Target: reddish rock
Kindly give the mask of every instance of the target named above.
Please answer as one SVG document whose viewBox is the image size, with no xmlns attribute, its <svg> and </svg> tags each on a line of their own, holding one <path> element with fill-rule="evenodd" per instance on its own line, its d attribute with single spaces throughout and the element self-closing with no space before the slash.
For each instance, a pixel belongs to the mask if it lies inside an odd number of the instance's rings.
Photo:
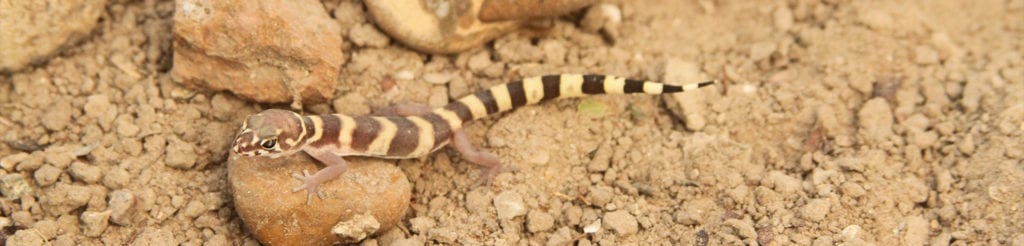
<svg viewBox="0 0 1024 246">
<path fill-rule="evenodd" d="M 33 62 L 39 62 L 58 52 L 63 47 L 80 39 L 88 34 L 96 26 L 99 16 L 104 12 L 105 0 L 34 1 L 0 0 L 0 46 L 0 71 L 12 71 L 21 69 Z"/>
<path fill-rule="evenodd" d="M 309 0 L 290 1 L 274 0 L 244 1 L 212 1 L 178 0 L 174 20 L 174 66 L 171 72 L 174 80 L 192 87 L 231 91 L 237 95 L 259 102 L 275 103 L 292 102 L 295 98 L 307 103 L 324 102 L 333 96 L 339 68 L 343 61 L 341 33 L 338 24 L 330 18 L 319 1 Z"/>
<path fill-rule="evenodd" d="M 328 181 L 320 185 L 320 197 L 313 197 L 308 205 L 306 191 L 292 192 L 292 188 L 301 185 L 301 181 L 291 176 L 307 169 L 311 174 L 324 167 L 305 154 L 301 153 L 275 159 L 260 157 L 244 157 L 233 155 L 228 159 L 228 176 L 236 210 L 246 226 L 262 242 L 267 245 L 326 245 L 352 242 L 372 234 L 386 231 L 400 223 L 408 208 L 411 197 L 411 186 L 403 172 L 393 164 L 379 159 L 350 158 L 347 172 L 335 180 Z M 342 230 L 331 230 L 337 226 Z"/>
</svg>

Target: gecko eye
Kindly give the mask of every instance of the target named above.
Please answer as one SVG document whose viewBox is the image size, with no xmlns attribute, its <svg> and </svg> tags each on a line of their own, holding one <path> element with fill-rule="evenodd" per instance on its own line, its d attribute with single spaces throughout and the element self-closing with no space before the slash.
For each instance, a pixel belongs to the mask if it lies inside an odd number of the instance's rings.
<svg viewBox="0 0 1024 246">
<path fill-rule="evenodd" d="M 267 139 L 261 141 L 260 144 L 264 149 L 273 149 L 276 145 L 276 140 L 274 139 Z"/>
</svg>

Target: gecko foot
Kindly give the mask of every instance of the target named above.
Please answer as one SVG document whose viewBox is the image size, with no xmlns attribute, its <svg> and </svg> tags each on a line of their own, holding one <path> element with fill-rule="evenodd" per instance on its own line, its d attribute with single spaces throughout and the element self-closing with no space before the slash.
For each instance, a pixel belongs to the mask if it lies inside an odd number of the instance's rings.
<svg viewBox="0 0 1024 246">
<path fill-rule="evenodd" d="M 332 165 L 324 168 L 311 175 L 309 174 L 308 170 L 303 170 L 302 175 L 294 174 L 292 176 L 302 181 L 303 184 L 292 189 L 292 192 L 297 192 L 302 190 L 306 190 L 308 191 L 306 204 L 308 205 L 311 201 L 314 195 L 319 195 L 318 191 L 319 191 L 318 187 L 323 183 L 327 181 L 332 180 L 344 173 L 346 169 L 346 165 Z"/>
<path fill-rule="evenodd" d="M 487 187 L 491 186 L 493 179 L 499 174 L 505 172 L 510 172 L 518 170 L 518 168 L 511 166 L 507 166 L 501 165 L 499 161 L 497 156 L 491 153 L 480 153 L 485 156 L 484 159 L 490 159 L 494 161 L 487 161 L 489 162 L 498 164 L 491 166 L 485 166 L 481 168 L 479 176 L 472 186 L 477 187 L 483 186 Z"/>
<path fill-rule="evenodd" d="M 309 205 L 314 194 L 318 195 L 318 188 L 321 182 L 319 182 L 311 177 L 314 177 L 309 174 L 308 170 L 303 170 L 302 175 L 296 174 L 292 174 L 292 178 L 293 177 L 303 182 L 303 184 L 292 189 L 292 192 L 297 192 L 305 189 L 308 191 L 306 204 Z"/>
</svg>

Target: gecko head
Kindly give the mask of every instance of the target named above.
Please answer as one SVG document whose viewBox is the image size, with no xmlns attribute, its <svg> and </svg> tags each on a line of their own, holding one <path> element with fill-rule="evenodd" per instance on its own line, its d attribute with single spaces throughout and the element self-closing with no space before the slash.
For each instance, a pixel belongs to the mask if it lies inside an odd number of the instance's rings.
<svg viewBox="0 0 1024 246">
<path fill-rule="evenodd" d="M 260 113 L 248 116 L 241 128 L 233 143 L 232 150 L 236 153 L 243 156 L 264 156 L 275 158 L 286 155 L 291 154 L 300 150 L 304 141 L 305 131 L 303 125 L 301 116 L 290 111 L 277 109 L 269 109 Z"/>
</svg>

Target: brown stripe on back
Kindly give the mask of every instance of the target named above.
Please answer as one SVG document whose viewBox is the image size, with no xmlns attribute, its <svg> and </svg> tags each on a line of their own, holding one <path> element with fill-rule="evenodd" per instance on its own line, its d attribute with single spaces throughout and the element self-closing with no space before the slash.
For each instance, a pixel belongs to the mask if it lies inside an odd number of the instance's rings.
<svg viewBox="0 0 1024 246">
<path fill-rule="evenodd" d="M 444 108 L 453 112 L 459 116 L 463 123 L 469 122 L 469 121 L 473 120 L 473 116 L 468 106 L 459 101 L 453 101 L 445 106 Z"/>
<path fill-rule="evenodd" d="M 541 100 L 545 100 L 557 98 L 560 96 L 560 85 L 561 75 L 547 75 L 542 77 L 542 80 L 544 96 Z"/>
<path fill-rule="evenodd" d="M 491 90 L 483 90 L 476 93 L 475 96 L 482 102 L 486 109 L 488 115 L 496 113 L 499 111 L 499 108 L 493 94 L 492 94 Z"/>
<path fill-rule="evenodd" d="M 605 94 L 603 81 L 605 77 L 604 75 L 584 75 L 583 77 L 582 92 L 585 94 Z"/>
<path fill-rule="evenodd" d="M 642 93 L 643 91 L 643 87 L 644 81 L 640 80 L 638 80 L 626 79 L 623 91 L 625 93 Z"/>
<path fill-rule="evenodd" d="M 432 149 L 439 147 L 439 145 L 445 142 L 450 138 L 451 134 L 451 130 L 449 125 L 447 121 L 440 116 L 434 113 L 430 113 L 420 116 L 429 122 L 430 122 L 433 127 L 434 131 L 434 141 Z"/>
<path fill-rule="evenodd" d="M 358 151 L 366 151 L 368 147 L 378 135 L 381 129 L 380 123 L 368 116 L 358 116 L 354 117 L 355 127 L 352 134 L 352 138 L 351 149 Z"/>
<path fill-rule="evenodd" d="M 339 118 L 335 115 L 330 114 L 320 115 L 323 122 L 323 125 L 321 131 L 323 132 L 320 139 L 310 144 L 313 147 L 318 147 L 326 145 L 338 145 L 338 135 L 341 128 L 341 122 Z"/>
<path fill-rule="evenodd" d="M 387 155 L 392 156 L 406 156 L 415 150 L 419 143 L 419 133 L 420 129 L 411 121 L 403 117 L 386 117 L 386 119 L 394 123 L 397 130 L 395 135 L 391 142 L 387 151 Z"/>
<path fill-rule="evenodd" d="M 526 104 L 527 100 L 522 81 L 514 81 L 506 84 L 512 104 L 512 108 L 517 108 L 522 106 Z"/>
</svg>

